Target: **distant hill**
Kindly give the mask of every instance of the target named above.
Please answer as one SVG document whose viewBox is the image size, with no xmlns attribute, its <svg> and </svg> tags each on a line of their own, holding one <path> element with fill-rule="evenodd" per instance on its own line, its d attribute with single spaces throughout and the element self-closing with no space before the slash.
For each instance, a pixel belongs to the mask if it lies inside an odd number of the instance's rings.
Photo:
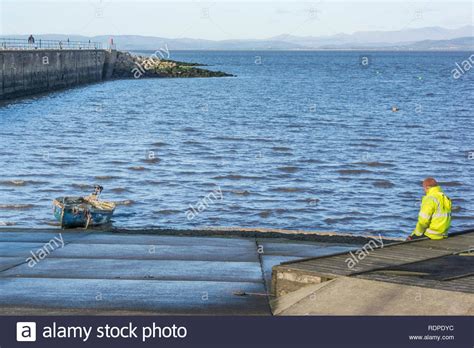
<svg viewBox="0 0 474 348">
<path fill-rule="evenodd" d="M 157 50 L 167 45 L 170 50 L 308 50 L 331 49 L 372 49 L 395 50 L 474 50 L 474 26 L 465 26 L 457 29 L 449 29 L 438 27 L 432 27 L 400 30 L 396 31 L 374 31 L 356 32 L 352 34 L 339 34 L 328 36 L 312 37 L 302 37 L 285 34 L 266 39 L 240 40 L 223 40 L 217 41 L 211 40 L 184 38 L 175 39 L 149 36 L 129 35 L 105 35 L 89 37 L 74 35 L 63 35 L 55 34 L 35 35 L 36 39 L 72 40 L 85 41 L 98 41 L 106 45 L 111 36 L 119 49 L 128 50 Z M 29 34 L 9 36 L 10 37 L 27 38 Z"/>
<path fill-rule="evenodd" d="M 449 40 L 425 40 L 410 44 L 402 47 L 406 49 L 427 50 L 474 50 L 474 37 L 472 36 L 470 37 L 462 37 Z"/>
<path fill-rule="evenodd" d="M 464 37 L 446 40 L 425 40 L 408 43 L 403 43 L 389 44 L 385 43 L 371 44 L 354 44 L 328 45 L 320 46 L 319 49 L 325 49 L 329 50 L 342 49 L 365 50 L 405 50 L 426 51 L 441 50 L 464 51 L 469 51 L 474 50 L 474 36 L 472 37 Z"/>
<path fill-rule="evenodd" d="M 348 46 L 386 47 L 387 46 L 413 43 L 425 40 L 448 40 L 457 38 L 474 36 L 474 26 L 465 26 L 457 29 L 449 29 L 438 27 L 430 27 L 411 29 L 406 29 L 395 31 L 372 31 L 356 32 L 352 34 L 338 34 L 330 36 L 320 37 L 302 37 L 287 35 L 281 35 L 270 39 L 275 40 L 295 43 L 305 47 L 320 48 L 328 45 L 341 47 Z"/>
</svg>

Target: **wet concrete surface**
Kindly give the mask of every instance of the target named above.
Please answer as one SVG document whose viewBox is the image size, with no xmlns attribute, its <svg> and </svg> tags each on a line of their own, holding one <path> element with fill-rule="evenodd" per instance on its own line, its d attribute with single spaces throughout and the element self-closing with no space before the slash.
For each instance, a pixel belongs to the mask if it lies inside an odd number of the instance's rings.
<svg viewBox="0 0 474 348">
<path fill-rule="evenodd" d="M 251 292 L 263 292 L 264 288 L 261 283 L 231 282 L 189 281 L 122 280 L 45 278 L 1 278 L 1 286 L 0 307 L 20 307 L 43 308 L 48 315 L 48 309 L 60 309 L 64 310 L 73 309 L 96 310 L 98 314 L 108 310 L 118 310 L 141 313 L 170 314 L 223 314 L 267 315 L 271 313 L 265 298 L 252 296 L 235 296 L 234 292 L 242 291 Z"/>
<path fill-rule="evenodd" d="M 323 255 L 328 252 L 333 253 L 343 252 L 348 250 L 348 246 L 329 243 L 315 243 L 288 241 L 289 240 L 271 239 L 267 240 L 261 239 L 257 239 L 257 244 L 262 247 L 260 248 L 264 255 L 272 255 L 287 256 L 291 257 L 296 256 L 303 258 L 312 257 Z"/>
<path fill-rule="evenodd" d="M 57 230 L 57 232 L 19 232 L 17 231 L 13 232 L 3 231 L 0 228 L 0 242 L 37 242 L 44 243 L 54 238 L 62 238 L 66 243 L 75 240 L 79 238 L 84 238 L 88 236 L 92 232 L 69 232 L 65 233 L 61 230 Z"/>
<path fill-rule="evenodd" d="M 253 246 L 256 242 L 252 239 L 232 237 L 227 238 L 223 237 L 198 237 L 180 236 L 172 236 L 150 235 L 140 234 L 136 235 L 124 234 L 109 234 L 93 233 L 85 236 L 81 239 L 81 243 L 102 244 L 134 244 L 157 245 L 188 245 L 203 244 L 207 246 L 223 247 L 230 246 L 228 245 L 246 247 Z M 120 235 L 120 238 L 115 238 L 116 235 Z"/>
<path fill-rule="evenodd" d="M 0 246 L 0 256 L 5 257 L 16 257 L 23 256 L 27 257 L 31 250 L 36 250 L 39 248 L 43 247 L 44 243 L 34 242 L 5 242 L 1 241 Z"/>
<path fill-rule="evenodd" d="M 224 247 L 209 246 L 193 240 L 192 244 L 186 245 L 138 245 L 116 244 L 90 244 L 72 243 L 67 245 L 63 248 L 57 250 L 49 257 L 72 258 L 96 258 L 100 259 L 105 258 L 117 259 L 166 260 L 190 260 L 213 261 L 242 261 L 255 262 L 258 260 L 255 246 L 251 247 L 246 247 L 229 245 Z"/>
<path fill-rule="evenodd" d="M 36 230 L 12 231 L 0 230 L 0 314 L 68 314 L 72 313 L 95 314 L 121 313 L 136 314 L 222 314 L 245 315 L 271 315 L 267 293 L 271 276 L 271 268 L 281 262 L 352 249 L 355 245 L 313 242 L 291 241 L 283 239 L 263 238 L 183 236 L 108 233 L 104 232 L 69 232 L 58 230 L 34 232 Z M 60 233 L 66 245 L 50 251 L 32 267 L 25 261 Z"/>
<path fill-rule="evenodd" d="M 13 257 L 0 257 L 0 272 L 8 269 L 14 266 L 21 264 L 25 262 L 25 258 Z"/>
<path fill-rule="evenodd" d="M 4 272 L 0 276 L 17 277 L 40 277 L 63 278 L 104 279 L 129 279 L 174 280 L 221 281 L 236 282 L 254 282 L 261 283 L 262 277 L 260 264 L 256 262 L 231 262 L 209 261 L 171 260 L 128 260 L 106 259 L 79 259 L 47 258 L 33 267 L 24 264 Z"/>
</svg>

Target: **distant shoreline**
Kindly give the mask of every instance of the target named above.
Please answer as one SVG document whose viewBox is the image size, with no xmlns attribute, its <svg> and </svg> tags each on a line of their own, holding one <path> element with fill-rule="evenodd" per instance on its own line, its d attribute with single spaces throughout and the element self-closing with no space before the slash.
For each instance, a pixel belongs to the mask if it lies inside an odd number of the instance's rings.
<svg viewBox="0 0 474 348">
<path fill-rule="evenodd" d="M 385 49 L 375 48 L 373 49 L 235 49 L 231 50 L 223 49 L 177 49 L 172 52 L 368 52 L 366 51 L 375 52 L 389 52 L 393 53 L 397 52 L 401 53 L 436 52 L 444 52 L 448 53 L 453 52 L 458 52 L 462 53 L 467 52 L 472 52 L 472 49 L 462 49 L 458 50 L 456 49 L 448 50 L 450 49 L 428 50 L 403 50 Z M 133 52 L 155 52 L 151 49 L 129 49 L 126 51 Z"/>
<path fill-rule="evenodd" d="M 112 37 L 121 50 L 156 50 L 162 48 L 166 45 L 173 51 L 189 50 L 194 51 L 212 51 L 216 50 L 245 51 L 281 50 L 286 51 L 367 51 L 418 51 L 422 52 L 437 51 L 474 51 L 473 23 L 455 28 L 448 28 L 439 26 L 431 27 L 403 27 L 397 30 L 368 30 L 345 32 L 334 30 L 332 34 L 322 35 L 314 32 L 304 35 L 296 35 L 290 32 L 275 32 L 274 35 L 256 38 L 251 36 L 226 38 L 211 38 L 174 36 L 162 37 L 151 34 L 145 35 L 136 35 L 132 34 L 112 35 L 111 33 L 88 36 L 77 34 L 61 34 L 47 33 L 34 35 L 38 38 L 85 41 L 90 40 L 106 44 Z M 26 39 L 30 33 L 13 35 L 10 36 Z"/>
</svg>

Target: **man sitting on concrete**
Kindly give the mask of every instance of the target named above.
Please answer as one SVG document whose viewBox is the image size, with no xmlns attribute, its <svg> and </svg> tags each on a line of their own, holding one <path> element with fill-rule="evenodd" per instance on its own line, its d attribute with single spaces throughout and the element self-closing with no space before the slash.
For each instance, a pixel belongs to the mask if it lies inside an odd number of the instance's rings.
<svg viewBox="0 0 474 348">
<path fill-rule="evenodd" d="M 423 237 L 424 236 L 434 240 L 441 240 L 448 237 L 448 232 L 451 222 L 451 200 L 445 195 L 435 179 L 430 177 L 425 179 L 423 182 L 423 187 L 426 194 L 422 200 L 420 211 L 418 217 L 418 222 L 415 229 L 407 239 L 410 240 Z"/>
</svg>

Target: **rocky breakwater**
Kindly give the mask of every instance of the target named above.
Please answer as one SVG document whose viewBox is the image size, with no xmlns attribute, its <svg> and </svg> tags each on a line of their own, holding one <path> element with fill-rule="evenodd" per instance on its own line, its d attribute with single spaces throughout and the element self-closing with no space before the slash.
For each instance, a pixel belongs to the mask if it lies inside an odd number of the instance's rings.
<svg viewBox="0 0 474 348">
<path fill-rule="evenodd" d="M 156 57 L 148 57 L 136 55 L 132 55 L 131 53 L 118 51 L 114 66 L 112 77 L 117 79 L 124 78 L 150 78 L 154 77 L 171 78 L 211 77 L 219 77 L 234 76 L 223 72 L 204 69 L 199 67 L 203 65 L 195 63 L 190 63 L 175 61 L 167 59 L 161 59 Z"/>
</svg>

